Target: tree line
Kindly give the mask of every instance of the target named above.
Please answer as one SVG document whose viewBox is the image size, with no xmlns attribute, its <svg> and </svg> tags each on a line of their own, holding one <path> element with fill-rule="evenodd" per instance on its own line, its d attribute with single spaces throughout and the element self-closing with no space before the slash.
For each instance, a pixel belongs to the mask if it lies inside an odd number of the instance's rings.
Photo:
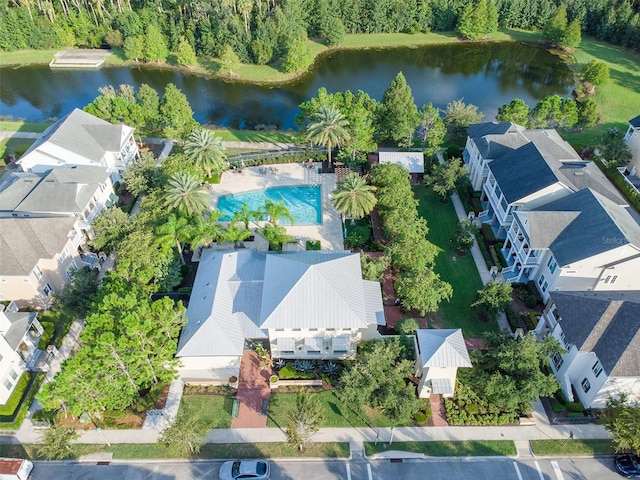
<svg viewBox="0 0 640 480">
<path fill-rule="evenodd" d="M 479 0 L 473 2 L 462 0 L 221 0 L 210 2 L 199 0 L 172 2 L 166 0 L 150 3 L 139 0 L 72 0 L 36 0 L 1 0 L 0 15 L 0 49 L 6 51 L 21 49 L 44 49 L 76 46 L 94 48 L 108 45 L 123 49 L 126 58 L 151 62 L 166 61 L 172 53 L 177 64 L 187 65 L 196 64 L 196 56 L 226 58 L 226 63 L 272 64 L 285 71 L 296 71 L 307 67 L 312 58 L 305 40 L 309 38 L 331 45 L 341 44 L 345 33 L 457 31 L 466 38 L 478 38 L 500 27 L 544 30 L 560 8 L 565 10 L 569 27 L 579 25 L 583 33 L 615 44 L 634 49 L 640 48 L 640 2 L 633 0 Z"/>
</svg>

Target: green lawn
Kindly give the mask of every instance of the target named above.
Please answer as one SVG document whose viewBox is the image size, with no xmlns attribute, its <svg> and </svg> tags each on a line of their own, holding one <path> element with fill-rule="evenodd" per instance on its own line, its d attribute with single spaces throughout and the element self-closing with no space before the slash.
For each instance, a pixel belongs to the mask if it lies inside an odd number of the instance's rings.
<svg viewBox="0 0 640 480">
<path fill-rule="evenodd" d="M 588 62 L 594 59 L 605 62 L 609 65 L 610 73 L 610 79 L 607 84 L 596 87 L 596 100 L 602 120 L 601 124 L 582 133 L 570 133 L 560 132 L 564 139 L 568 141 L 575 147 L 597 144 L 603 132 L 608 128 L 615 127 L 619 128 L 622 135 L 627 129 L 629 120 L 637 116 L 640 111 L 640 54 L 636 53 L 584 36 L 579 47 L 572 56 L 573 66 L 577 72 L 581 71 Z"/>
<path fill-rule="evenodd" d="M 222 141 L 264 142 L 293 143 L 297 143 L 297 136 L 293 132 L 273 131 L 238 130 L 228 129 L 215 129 L 216 135 L 220 137 Z"/>
<path fill-rule="evenodd" d="M 394 442 L 390 447 L 387 442 L 383 442 L 376 444 L 372 442 L 365 442 L 365 455 L 371 455 L 388 451 L 403 451 L 423 454 L 427 456 L 440 457 L 473 456 L 512 456 L 517 454 L 514 442 L 509 440 L 499 440 L 497 441 L 456 441 Z"/>
<path fill-rule="evenodd" d="M 406 426 L 411 426 L 411 423 L 403 423 L 394 418 L 390 418 L 379 412 L 370 412 L 368 419 L 352 410 L 349 406 L 342 404 L 333 391 L 321 391 L 323 392 L 313 393 L 314 397 L 318 399 L 322 406 L 323 410 L 323 418 L 322 427 L 362 427 L 366 426 L 375 427 Z M 268 427 L 278 427 L 285 428 L 289 412 L 293 410 L 295 405 L 296 393 L 273 393 L 271 397 L 269 409 L 268 422 Z"/>
<path fill-rule="evenodd" d="M 230 428 L 232 417 L 231 415 L 233 403 L 233 397 L 229 395 L 183 395 L 181 405 L 186 405 L 192 407 L 194 411 L 202 412 L 203 416 L 203 421 L 207 424 L 209 428 Z"/>
<path fill-rule="evenodd" d="M 33 132 L 40 133 L 50 126 L 50 123 L 32 122 L 27 122 L 19 120 L 14 121 L 0 121 L 0 131 L 28 132 Z"/>
<path fill-rule="evenodd" d="M 7 157 L 11 153 L 15 154 L 16 159 L 18 159 L 34 141 L 33 139 L 11 138 L 0 140 L 0 166 L 6 165 Z"/>
<path fill-rule="evenodd" d="M 458 223 L 458 219 L 452 203 L 442 204 L 438 195 L 434 194 L 432 190 L 422 186 L 414 186 L 414 195 L 419 200 L 418 210 L 419 214 L 426 219 L 429 230 L 428 239 L 442 250 L 436 259 L 435 270 L 443 279 L 452 285 L 454 293 L 451 301 L 441 303 L 438 313 L 439 320 L 437 326 L 443 328 L 462 328 L 464 336 L 468 338 L 480 338 L 484 332 L 497 330 L 496 322 L 481 323 L 470 306 L 474 299 L 477 291 L 482 288 L 482 283 L 475 264 L 470 253 L 464 256 L 456 255 L 451 245 L 450 238 Z"/>
<path fill-rule="evenodd" d="M 613 455 L 615 451 L 612 441 L 608 439 L 586 439 L 584 440 L 572 439 L 570 440 L 531 440 L 530 444 L 532 451 L 535 455 Z"/>
</svg>

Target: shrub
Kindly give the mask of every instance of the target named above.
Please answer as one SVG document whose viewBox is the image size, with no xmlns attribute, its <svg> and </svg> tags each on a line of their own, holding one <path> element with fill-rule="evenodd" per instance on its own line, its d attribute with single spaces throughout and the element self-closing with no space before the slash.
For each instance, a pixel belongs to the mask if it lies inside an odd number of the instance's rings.
<svg viewBox="0 0 640 480">
<path fill-rule="evenodd" d="M 367 243 L 369 239 L 369 236 L 359 231 L 352 231 L 347 234 L 344 241 L 345 248 L 350 249 L 360 249 L 364 247 Z"/>
<path fill-rule="evenodd" d="M 400 320 L 395 324 L 394 328 L 398 333 L 407 335 L 411 335 L 415 334 L 420 327 L 418 321 L 414 318 L 405 318 Z"/>
<path fill-rule="evenodd" d="M 520 328 L 520 324 L 515 313 L 511 308 L 506 308 L 505 311 L 506 316 L 509 324 L 512 330 L 513 331 L 514 331 L 518 328 Z"/>
<path fill-rule="evenodd" d="M 310 360 L 303 360 L 297 359 L 299 360 L 295 360 L 294 365 L 295 370 L 299 372 L 305 373 L 309 373 L 313 371 L 314 369 L 314 365 L 312 361 Z"/>
<path fill-rule="evenodd" d="M 18 381 L 11 395 L 7 401 L 4 405 L 0 405 L 0 416 L 13 416 L 20 403 L 31 378 L 29 372 L 24 372 Z"/>
<path fill-rule="evenodd" d="M 485 240 L 490 244 L 495 244 L 496 240 L 495 236 L 492 230 L 490 225 L 486 224 L 482 224 L 481 228 L 482 234 Z"/>
<path fill-rule="evenodd" d="M 46 350 L 47 347 L 51 342 L 55 334 L 56 326 L 53 322 L 43 321 L 42 320 L 41 324 L 44 330 L 42 335 L 39 340 L 37 348 L 41 350 Z"/>
<path fill-rule="evenodd" d="M 485 261 L 487 268 L 489 268 L 492 266 L 492 262 L 491 257 L 488 250 L 483 238 L 481 237 L 480 233 L 476 233 L 476 240 Z"/>
<path fill-rule="evenodd" d="M 427 415 L 425 413 L 421 412 L 416 412 L 414 416 L 414 419 L 417 424 L 421 425 L 426 423 L 428 419 Z"/>
<path fill-rule="evenodd" d="M 307 240 L 306 245 L 306 250 L 311 251 L 321 250 L 321 244 L 320 240 Z"/>
<path fill-rule="evenodd" d="M 471 201 L 475 213 L 478 214 L 482 211 L 483 211 L 482 206 L 482 204 L 480 198 L 474 197 L 473 197 Z"/>
<path fill-rule="evenodd" d="M 527 308 L 535 308 L 537 304 L 537 299 L 535 295 L 529 295 L 526 297 L 525 304 Z"/>
<path fill-rule="evenodd" d="M 530 295 L 534 295 L 536 298 L 537 304 L 541 304 L 544 303 L 542 298 L 538 290 L 534 281 L 530 280 L 527 284 L 527 288 Z"/>
<path fill-rule="evenodd" d="M 300 372 L 295 369 L 292 364 L 288 364 L 279 370 L 278 374 L 279 378 L 283 380 L 294 379 L 313 379 L 315 376 L 313 372 L 303 373 L 305 372 Z"/>
</svg>

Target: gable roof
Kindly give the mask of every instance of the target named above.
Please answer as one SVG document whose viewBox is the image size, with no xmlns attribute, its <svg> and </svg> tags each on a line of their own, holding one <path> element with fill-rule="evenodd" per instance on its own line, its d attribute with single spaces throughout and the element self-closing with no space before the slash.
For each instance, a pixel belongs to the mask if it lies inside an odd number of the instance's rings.
<svg viewBox="0 0 640 480">
<path fill-rule="evenodd" d="M 104 167 L 92 166 L 75 166 L 68 168 L 62 168 L 54 169 L 42 174 L 23 172 L 11 172 L 2 177 L 0 185 L 0 210 L 9 212 L 18 211 L 28 212 L 32 214 L 69 214 L 83 211 L 88 204 L 100 184 L 105 183 L 109 177 L 108 171 Z"/>
<path fill-rule="evenodd" d="M 405 168 L 411 173 L 424 173 L 424 154 L 422 151 L 418 152 L 412 152 L 390 151 L 380 150 L 378 153 L 379 164 L 385 164 L 390 163 L 399 165 Z"/>
<path fill-rule="evenodd" d="M 640 115 L 639 115 L 629 120 L 628 124 L 629 123 L 632 127 L 636 128 L 640 128 Z"/>
<path fill-rule="evenodd" d="M 550 249 L 558 263 L 563 266 L 631 243 L 640 249 L 640 225 L 627 208 L 616 204 L 591 189 L 584 189 L 527 212 L 514 212 L 518 217 L 526 215 L 528 219 L 528 235 L 533 249 Z"/>
<path fill-rule="evenodd" d="M 246 250 L 223 252 L 205 249 L 202 254 L 186 315 L 188 320 L 180 335 L 177 357 L 242 355 L 245 338 L 266 338 L 268 328 L 366 328 L 370 325 L 384 324 L 381 290 L 378 282 L 366 282 L 362 280 L 359 255 L 344 251 L 314 251 L 271 253 Z"/>
<path fill-rule="evenodd" d="M 33 152 L 38 150 L 46 143 L 50 143 L 97 163 L 101 161 L 106 152 L 120 152 L 124 132 L 133 130 L 129 126 L 121 124 L 114 125 L 76 108 L 69 114 L 61 119 L 50 127 L 34 142 L 17 163 L 19 164 Z M 65 164 L 66 159 L 62 156 L 55 158 Z M 51 156 L 51 152 L 45 155 Z"/>
<path fill-rule="evenodd" d="M 51 259 L 58 253 L 62 251 L 68 240 L 68 234 L 75 224 L 75 217 L 38 218 L 26 217 L 19 218 L 0 218 L 0 275 L 28 275 L 37 264 L 40 259 Z"/>
<path fill-rule="evenodd" d="M 37 312 L 5 312 L 4 314 L 10 323 L 11 324 L 8 330 L 4 334 L 6 341 L 13 350 L 17 349 L 25 335 L 37 317 Z"/>
<path fill-rule="evenodd" d="M 508 122 L 503 122 L 499 123 L 493 122 L 485 122 L 477 124 L 470 125 L 467 130 L 468 135 L 473 141 L 484 159 L 494 159 L 514 150 L 527 143 L 528 139 L 523 134 L 524 127 Z"/>
<path fill-rule="evenodd" d="M 416 333 L 417 342 L 422 362 L 421 368 L 430 367 L 472 367 L 462 333 L 460 329 L 419 329 Z"/>
<path fill-rule="evenodd" d="M 640 292 L 564 292 L 552 291 L 550 295 L 561 318 L 559 322 L 567 341 L 583 352 L 595 352 L 609 376 L 640 376 Z"/>
</svg>

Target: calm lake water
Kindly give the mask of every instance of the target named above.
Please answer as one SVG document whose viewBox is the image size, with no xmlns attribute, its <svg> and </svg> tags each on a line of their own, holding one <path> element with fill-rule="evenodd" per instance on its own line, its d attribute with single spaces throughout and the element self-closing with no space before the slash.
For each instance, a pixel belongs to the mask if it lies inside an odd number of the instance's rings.
<svg viewBox="0 0 640 480">
<path fill-rule="evenodd" d="M 294 128 L 294 119 L 299 104 L 315 95 L 319 87 L 324 86 L 329 92 L 362 90 L 379 100 L 396 74 L 402 70 L 412 90 L 417 107 L 430 101 L 443 109 L 449 101 L 462 98 L 465 102 L 477 105 L 488 121 L 494 118 L 498 107 L 517 97 L 523 99 L 531 106 L 547 95 L 569 96 L 573 86 L 572 72 L 560 59 L 543 49 L 515 43 L 493 44 L 460 44 L 386 50 L 342 51 L 321 58 L 310 72 L 293 83 L 276 87 L 269 87 L 235 83 L 227 83 L 172 71 L 138 68 L 103 68 L 99 70 L 52 70 L 45 66 L 0 69 L 0 115 L 36 121 L 59 118 L 76 107 L 81 108 L 97 97 L 99 86 L 146 83 L 160 91 L 171 81 L 188 96 L 197 122 L 237 128 L 251 128 L 260 123 L 273 124 L 282 129 Z"/>
</svg>

